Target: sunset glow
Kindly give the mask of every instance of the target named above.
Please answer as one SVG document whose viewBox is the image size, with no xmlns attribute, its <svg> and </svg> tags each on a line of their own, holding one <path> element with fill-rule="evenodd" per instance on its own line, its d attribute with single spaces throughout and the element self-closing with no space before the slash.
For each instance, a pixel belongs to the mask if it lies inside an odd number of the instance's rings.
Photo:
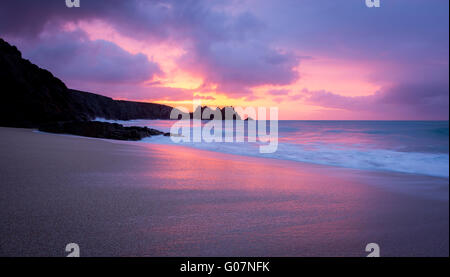
<svg viewBox="0 0 450 277">
<path fill-rule="evenodd" d="M 200 99 L 204 105 L 221 106 L 279 106 L 281 119 L 448 119 L 448 38 L 448 13 L 438 5 L 422 1 L 409 1 L 409 7 L 418 13 L 413 17 L 398 3 L 386 3 L 385 9 L 368 9 L 362 1 L 353 0 L 338 4 L 334 1 L 322 1 L 318 3 L 308 3 L 308 9 L 303 8 L 304 1 L 287 1 L 275 7 L 269 1 L 261 1 L 256 9 L 251 0 L 234 2 L 186 1 L 160 1 L 150 2 L 136 0 L 114 7 L 102 1 L 95 5 L 86 3 L 76 11 L 58 7 L 39 17 L 26 19 L 32 24 L 23 27 L 23 32 L 32 32 L 35 39 L 24 39 L 19 31 L 5 36 L 23 49 L 24 56 L 53 72 L 70 87 L 106 95 L 114 98 L 158 103 L 191 108 L 193 98 Z M 53 62 L 49 50 L 61 55 L 60 59 L 68 60 L 64 67 Z M 434 10 L 434 17 L 422 11 L 422 5 Z M 76 41 L 75 46 L 67 47 L 66 40 Z M 415 33 L 403 32 L 407 24 Z M 36 28 L 26 29 L 34 24 Z"/>
</svg>

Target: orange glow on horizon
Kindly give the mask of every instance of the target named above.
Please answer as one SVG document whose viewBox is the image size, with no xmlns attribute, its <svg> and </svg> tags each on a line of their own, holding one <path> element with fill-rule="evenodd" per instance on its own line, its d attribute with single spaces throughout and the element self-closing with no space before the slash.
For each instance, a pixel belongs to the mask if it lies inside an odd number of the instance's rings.
<svg viewBox="0 0 450 277">
<path fill-rule="evenodd" d="M 144 90 L 146 87 L 154 89 L 158 87 L 178 89 L 190 91 L 201 100 L 203 105 L 223 107 L 228 106 L 279 107 L 279 119 L 315 119 L 330 118 L 341 119 L 350 117 L 350 112 L 342 109 L 328 108 L 312 105 L 304 101 L 302 91 L 305 89 L 311 92 L 323 90 L 344 96 L 364 96 L 371 95 L 378 91 L 383 84 L 376 83 L 371 78 L 377 66 L 327 58 L 316 55 L 311 55 L 315 58 L 301 60 L 300 64 L 295 68 L 301 77 L 295 83 L 283 86 L 267 85 L 249 88 L 253 94 L 244 95 L 239 93 L 235 95 L 219 91 L 217 85 L 211 83 L 208 88 L 204 88 L 204 78 L 193 72 L 189 72 L 180 68 L 176 63 L 186 52 L 181 45 L 175 42 L 147 40 L 139 41 L 122 35 L 111 26 L 99 20 L 83 21 L 76 24 L 72 23 L 65 26 L 68 31 L 79 28 L 88 34 L 89 39 L 94 40 L 100 39 L 110 41 L 132 54 L 144 53 L 150 60 L 159 64 L 164 74 L 158 75 L 140 85 Z M 137 100 L 141 102 L 149 102 L 162 104 L 174 107 L 181 106 L 192 112 L 192 99 L 171 100 L 169 95 L 166 99 L 155 99 Z M 115 99 L 137 101 L 133 99 L 117 98 Z"/>
</svg>

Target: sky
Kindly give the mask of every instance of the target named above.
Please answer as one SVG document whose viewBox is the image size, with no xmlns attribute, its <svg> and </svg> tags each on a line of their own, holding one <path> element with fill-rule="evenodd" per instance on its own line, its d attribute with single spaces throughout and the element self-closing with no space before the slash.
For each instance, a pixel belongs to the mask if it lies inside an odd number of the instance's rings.
<svg viewBox="0 0 450 277">
<path fill-rule="evenodd" d="M 67 8 L 64 0 L 16 0 L 0 2 L 0 36 L 20 49 L 24 57 L 49 70 L 71 88 L 97 93 L 119 99 L 151 102 L 191 108 L 193 99 L 200 99 L 202 104 L 212 106 L 279 107 L 279 119 L 331 120 L 449 120 L 449 0 L 380 0 L 380 8 L 368 8 L 363 0 L 185 0 L 162 1 L 152 0 L 80 0 L 80 8 Z"/>
</svg>

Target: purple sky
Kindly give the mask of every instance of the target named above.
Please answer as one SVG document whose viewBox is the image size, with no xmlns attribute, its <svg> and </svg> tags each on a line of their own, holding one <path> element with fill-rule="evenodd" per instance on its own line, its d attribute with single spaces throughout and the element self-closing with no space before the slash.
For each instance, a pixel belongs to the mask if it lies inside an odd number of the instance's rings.
<svg viewBox="0 0 450 277">
<path fill-rule="evenodd" d="M 81 0 L 81 8 L 66 8 L 64 0 L 16 0 L 0 3 L 0 36 L 19 47 L 24 56 L 40 66 L 50 70 L 70 87 L 90 91 L 117 98 L 159 102 L 171 105 L 188 105 L 195 95 L 210 105 L 279 106 L 281 119 L 448 119 L 449 91 L 449 0 L 381 0 L 381 8 L 367 8 L 363 0 L 281 0 L 206 1 Z"/>
</svg>

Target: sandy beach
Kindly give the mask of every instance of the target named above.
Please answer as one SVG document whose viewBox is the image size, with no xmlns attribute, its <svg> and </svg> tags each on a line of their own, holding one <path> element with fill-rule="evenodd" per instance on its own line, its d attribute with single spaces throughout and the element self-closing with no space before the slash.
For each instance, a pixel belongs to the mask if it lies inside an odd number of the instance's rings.
<svg viewBox="0 0 450 277">
<path fill-rule="evenodd" d="M 65 245 L 72 242 L 79 244 L 83 256 L 366 256 L 365 246 L 372 242 L 379 244 L 381 256 L 449 256 L 449 178 L 428 177 L 420 175 L 364 171 L 294 162 L 217 153 L 178 146 L 121 142 L 35 132 L 29 129 L 0 128 L 0 256 L 66 256 Z"/>
</svg>

